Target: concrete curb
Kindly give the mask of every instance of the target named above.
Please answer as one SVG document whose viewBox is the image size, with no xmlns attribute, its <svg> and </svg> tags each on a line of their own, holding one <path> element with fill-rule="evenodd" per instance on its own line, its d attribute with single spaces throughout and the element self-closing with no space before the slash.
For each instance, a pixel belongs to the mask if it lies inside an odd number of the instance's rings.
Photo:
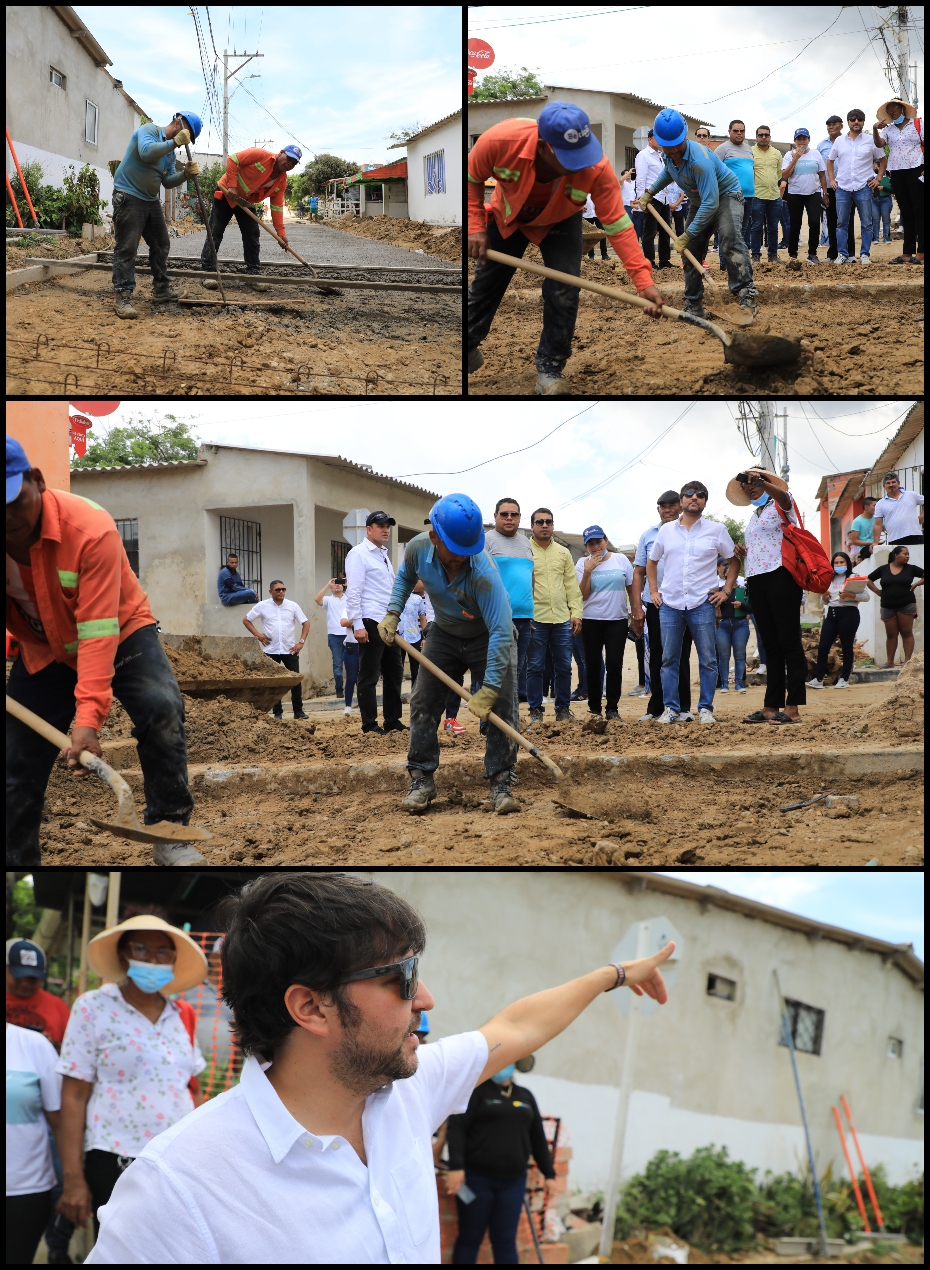
<svg viewBox="0 0 930 1270">
<path fill-rule="evenodd" d="M 6 291 L 8 292 L 28 283 L 46 281 L 57 274 L 81 272 L 83 267 L 97 262 L 97 252 L 93 254 L 75 257 L 62 261 L 51 261 L 47 264 L 35 265 L 22 269 L 10 271 L 6 275 Z"/>
</svg>

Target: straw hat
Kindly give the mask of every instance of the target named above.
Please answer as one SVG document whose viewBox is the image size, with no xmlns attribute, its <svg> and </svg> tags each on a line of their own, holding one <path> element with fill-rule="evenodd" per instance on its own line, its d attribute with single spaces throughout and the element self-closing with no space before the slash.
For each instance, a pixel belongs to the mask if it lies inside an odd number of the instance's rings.
<svg viewBox="0 0 930 1270">
<path fill-rule="evenodd" d="M 184 992 L 202 982 L 207 976 L 207 964 L 205 956 L 194 940 L 183 931 L 154 915 L 141 914 L 130 918 L 118 925 L 107 929 L 90 941 L 87 952 L 89 967 L 103 980 L 117 983 L 126 979 L 126 973 L 120 964 L 117 946 L 120 938 L 126 931 L 162 931 L 170 936 L 176 948 L 175 978 L 161 990 L 166 995 Z"/>
<path fill-rule="evenodd" d="M 749 506 L 752 500 L 743 489 L 739 481 L 734 477 L 726 486 L 726 498 L 732 504 L 738 506 Z M 758 467 L 748 467 L 744 470 L 749 474 L 755 473 L 764 476 L 777 488 L 783 490 L 789 489 L 786 482 L 774 474 Z"/>
<path fill-rule="evenodd" d="M 881 125 L 892 123 L 892 117 L 887 108 L 893 103 L 901 99 L 893 98 L 887 101 L 878 108 L 877 115 L 877 122 Z M 904 112 L 907 120 L 913 119 L 917 113 L 917 109 L 913 106 L 904 102 L 899 102 L 904 108 Z"/>
</svg>

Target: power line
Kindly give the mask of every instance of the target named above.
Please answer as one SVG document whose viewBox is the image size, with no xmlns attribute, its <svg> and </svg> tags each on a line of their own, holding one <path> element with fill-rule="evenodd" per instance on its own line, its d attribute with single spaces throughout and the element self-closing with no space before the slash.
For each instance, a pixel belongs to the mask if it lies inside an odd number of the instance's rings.
<svg viewBox="0 0 930 1270">
<path fill-rule="evenodd" d="M 812 434 L 820 447 L 832 469 L 835 472 L 840 470 L 827 453 L 820 439 L 807 416 L 803 401 L 800 405 L 802 413 Z"/>
<path fill-rule="evenodd" d="M 870 40 L 842 72 L 824 88 L 813 97 L 801 105 L 793 107 L 786 115 L 775 121 L 774 126 L 789 119 L 793 115 L 806 109 L 823 96 L 851 69 L 862 56 L 871 43 Z"/>
<path fill-rule="evenodd" d="M 648 8 L 648 6 L 634 6 L 629 8 L 585 13 L 566 13 L 560 16 L 511 22 L 506 21 L 479 26 L 470 29 L 488 31 L 506 29 L 519 26 L 543 24 L 566 20 L 574 20 L 593 17 L 604 17 Z"/>
<path fill-rule="evenodd" d="M 812 402 L 807 402 L 818 420 L 841 435 L 854 438 L 873 436 L 898 426 L 906 417 L 912 407 L 908 407 L 902 415 L 872 432 L 860 434 L 849 433 L 834 427 L 832 423 L 822 417 L 816 409 Z M 797 416 L 790 416 L 797 419 Z"/>
</svg>

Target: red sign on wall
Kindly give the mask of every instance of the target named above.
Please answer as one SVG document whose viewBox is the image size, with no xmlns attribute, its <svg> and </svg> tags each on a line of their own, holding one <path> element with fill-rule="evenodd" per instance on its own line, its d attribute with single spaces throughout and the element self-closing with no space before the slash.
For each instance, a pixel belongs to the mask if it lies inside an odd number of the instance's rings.
<svg viewBox="0 0 930 1270">
<path fill-rule="evenodd" d="M 78 457 L 84 457 L 87 449 L 87 441 L 86 434 L 93 426 L 91 419 L 81 415 L 70 415 L 69 419 L 70 427 L 70 443 Z"/>
</svg>

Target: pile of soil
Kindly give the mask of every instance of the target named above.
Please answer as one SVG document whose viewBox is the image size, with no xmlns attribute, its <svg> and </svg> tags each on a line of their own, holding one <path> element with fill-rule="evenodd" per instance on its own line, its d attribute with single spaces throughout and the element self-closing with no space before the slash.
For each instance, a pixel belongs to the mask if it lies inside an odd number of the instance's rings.
<svg viewBox="0 0 930 1270">
<path fill-rule="evenodd" d="M 353 213 L 348 213 L 327 223 L 333 227 L 373 239 L 390 242 L 400 246 L 461 265 L 463 247 L 461 226 L 436 226 L 403 218 L 381 216 L 360 218 Z"/>
<path fill-rule="evenodd" d="M 319 758 L 319 747 L 311 742 L 315 728 L 312 722 L 291 720 L 278 720 L 248 704 L 231 700 L 221 696 L 211 700 L 201 700 L 184 696 L 189 762 L 206 764 L 269 762 L 299 762 Z"/>
<path fill-rule="evenodd" d="M 222 658 L 211 658 L 202 652 L 202 643 L 199 637 L 191 637 L 179 648 L 163 644 L 176 678 L 190 680 L 211 680 L 225 678 L 253 678 L 257 676 L 274 676 L 288 673 L 282 665 L 265 658 L 254 664 L 238 657 Z"/>
<path fill-rule="evenodd" d="M 820 627 L 802 629 L 802 642 L 808 665 L 808 678 L 812 678 L 816 669 L 821 629 Z M 823 681 L 825 685 L 832 686 L 839 677 L 842 669 L 842 653 L 838 641 L 832 645 L 827 657 L 827 668 Z M 854 640 L 854 667 L 873 660 L 860 642 Z"/>
<path fill-rule="evenodd" d="M 924 710 L 924 652 L 917 654 L 903 666 L 888 698 L 876 713 L 875 724 L 902 743 L 911 743 L 922 735 Z"/>
<path fill-rule="evenodd" d="M 25 257 L 64 260 L 87 254 L 93 251 L 112 251 L 115 247 L 115 235 L 107 234 L 89 241 L 76 237 L 39 235 L 35 238 L 24 236 L 6 240 L 6 271 L 27 267 Z M 168 223 L 169 235 L 175 237 L 186 235 L 201 229 L 190 217 L 183 220 Z"/>
</svg>

